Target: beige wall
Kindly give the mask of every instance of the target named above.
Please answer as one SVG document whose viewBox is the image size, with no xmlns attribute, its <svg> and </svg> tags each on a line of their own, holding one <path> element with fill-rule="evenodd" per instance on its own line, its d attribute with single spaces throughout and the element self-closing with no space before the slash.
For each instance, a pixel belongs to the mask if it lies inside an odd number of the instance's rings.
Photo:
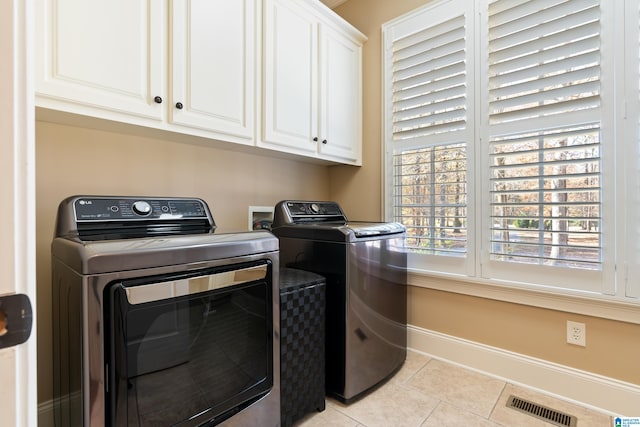
<svg viewBox="0 0 640 427">
<path fill-rule="evenodd" d="M 328 167 L 293 161 L 200 146 L 42 122 L 36 122 L 36 181 L 37 229 L 36 242 L 38 329 L 38 402 L 46 402 L 52 398 L 50 247 L 58 202 L 68 196 L 79 194 L 104 195 L 192 196 L 204 198 L 209 204 L 218 227 L 217 232 L 243 231 L 248 228 L 248 205 L 272 206 L 280 200 L 290 198 L 329 199 Z"/>
<path fill-rule="evenodd" d="M 425 0 L 349 0 L 334 10 L 367 36 L 369 40 L 363 45 L 363 165 L 360 169 L 344 166 L 331 167 L 331 197 L 339 203 L 351 219 L 378 221 L 383 219 L 381 170 L 382 166 L 381 125 L 381 76 L 382 72 L 381 25 L 385 22 L 424 4 Z"/>
<path fill-rule="evenodd" d="M 587 371 L 634 383 L 640 385 L 640 366 L 637 360 L 640 353 L 640 325 L 578 315 L 415 287 L 409 287 L 409 323 L 413 325 Z M 362 168 L 334 167 L 331 171 L 331 197 L 339 201 L 352 218 L 378 220 L 382 218 L 381 197 L 381 114 L 382 110 L 381 99 L 381 24 L 427 3 L 427 0 L 349 0 L 335 11 L 365 34 L 369 38 L 364 48 L 364 121 L 363 125 L 364 149 Z M 587 347 L 583 348 L 569 345 L 565 343 L 566 320 L 580 321 L 587 324 Z"/>
<path fill-rule="evenodd" d="M 416 287 L 409 287 L 409 323 L 424 328 L 555 363 L 640 385 L 640 368 L 637 361 L 640 350 L 640 325 L 515 304 Z M 587 347 L 582 347 L 566 344 L 566 320 L 586 323 Z"/>
</svg>

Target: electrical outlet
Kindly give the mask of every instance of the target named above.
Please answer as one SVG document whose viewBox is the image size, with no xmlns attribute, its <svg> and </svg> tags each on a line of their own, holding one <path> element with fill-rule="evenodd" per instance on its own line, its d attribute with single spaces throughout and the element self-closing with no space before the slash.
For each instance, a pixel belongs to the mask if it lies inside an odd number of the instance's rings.
<svg viewBox="0 0 640 427">
<path fill-rule="evenodd" d="M 580 346 L 586 347 L 586 325 L 583 323 L 575 322 L 571 321 L 567 321 L 567 339 L 567 343 Z"/>
</svg>

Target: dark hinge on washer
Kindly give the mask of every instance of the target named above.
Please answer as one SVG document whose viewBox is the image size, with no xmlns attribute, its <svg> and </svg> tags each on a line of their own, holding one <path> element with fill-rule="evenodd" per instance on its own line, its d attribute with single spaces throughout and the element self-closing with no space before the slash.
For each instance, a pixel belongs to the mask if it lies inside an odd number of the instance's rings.
<svg viewBox="0 0 640 427">
<path fill-rule="evenodd" d="M 563 413 L 525 400 L 512 395 L 511 395 L 507 401 L 507 407 L 511 408 L 543 420 L 561 427 L 577 427 L 577 417 Z"/>
</svg>

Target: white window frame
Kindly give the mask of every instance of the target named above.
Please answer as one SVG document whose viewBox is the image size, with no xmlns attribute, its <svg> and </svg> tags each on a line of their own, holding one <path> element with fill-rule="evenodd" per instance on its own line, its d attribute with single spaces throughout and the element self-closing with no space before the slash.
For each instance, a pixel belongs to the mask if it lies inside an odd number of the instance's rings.
<svg viewBox="0 0 640 427">
<path fill-rule="evenodd" d="M 627 0 L 623 2 L 601 0 L 602 21 L 610 20 L 614 25 L 602 27 L 602 55 L 615 60 L 613 69 L 605 62 L 601 76 L 603 106 L 601 168 L 604 189 L 601 198 L 603 212 L 602 271 L 571 269 L 491 261 L 487 250 L 489 209 L 488 196 L 489 159 L 486 109 L 479 105 L 488 87 L 485 67 L 478 59 L 482 42 L 476 36 L 472 49 L 475 53 L 473 68 L 478 82 L 473 91 L 475 117 L 470 117 L 470 122 L 475 122 L 473 139 L 468 141 L 469 177 L 469 255 L 466 263 L 460 264 L 460 260 L 449 260 L 442 256 L 423 256 L 409 255 L 410 280 L 415 284 L 482 296 L 491 295 L 505 300 L 522 301 L 521 296 L 528 293 L 535 305 L 561 309 L 572 305 L 575 310 L 593 314 L 593 305 L 582 311 L 576 299 L 593 303 L 623 303 L 626 307 L 640 305 L 640 208 L 640 119 L 640 96 L 623 99 L 630 94 L 638 94 L 640 54 L 639 0 Z M 384 199 L 386 220 L 392 220 L 392 168 L 393 148 L 389 118 L 390 93 L 387 82 L 391 73 L 387 61 L 383 60 L 383 77 Z M 383 25 L 383 58 L 390 46 L 391 31 L 398 31 L 397 26 L 422 14 L 428 14 L 433 20 L 433 12 L 438 6 L 454 4 L 449 0 L 436 0 Z M 477 1 L 473 25 L 486 33 L 486 13 L 488 0 Z M 631 320 L 640 324 L 637 313 L 625 309 L 617 312 L 623 320 Z M 547 298 L 548 294 L 567 297 L 568 304 L 558 303 Z M 609 307 L 600 306 L 603 317 L 618 318 Z M 626 111 L 626 116 L 614 115 L 615 110 Z M 620 22 L 624 22 L 626 30 L 620 32 Z M 437 278 L 453 279 L 453 282 L 443 282 Z M 612 137 L 616 147 L 609 146 Z"/>
<path fill-rule="evenodd" d="M 617 255 L 618 266 L 617 273 L 617 283 L 623 284 L 625 296 L 629 299 L 640 299 L 640 0 L 627 0 L 619 10 L 624 14 L 624 43 L 620 43 L 616 51 L 617 61 L 623 64 L 623 85 L 618 85 L 617 94 L 620 101 L 617 106 L 624 113 L 617 117 L 617 126 L 622 128 L 620 148 L 616 160 L 618 165 L 617 176 L 619 196 L 616 200 L 616 220 L 619 225 L 617 237 L 620 243 Z"/>
</svg>

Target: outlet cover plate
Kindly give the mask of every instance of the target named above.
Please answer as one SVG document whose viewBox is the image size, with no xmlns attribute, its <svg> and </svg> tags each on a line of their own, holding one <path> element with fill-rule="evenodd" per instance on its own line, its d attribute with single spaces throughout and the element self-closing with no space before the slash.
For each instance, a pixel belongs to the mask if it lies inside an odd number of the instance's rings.
<svg viewBox="0 0 640 427">
<path fill-rule="evenodd" d="M 575 322 L 571 321 L 567 321 L 567 333 L 566 331 L 567 343 L 569 344 L 586 347 L 586 325 L 583 323 Z"/>
</svg>

